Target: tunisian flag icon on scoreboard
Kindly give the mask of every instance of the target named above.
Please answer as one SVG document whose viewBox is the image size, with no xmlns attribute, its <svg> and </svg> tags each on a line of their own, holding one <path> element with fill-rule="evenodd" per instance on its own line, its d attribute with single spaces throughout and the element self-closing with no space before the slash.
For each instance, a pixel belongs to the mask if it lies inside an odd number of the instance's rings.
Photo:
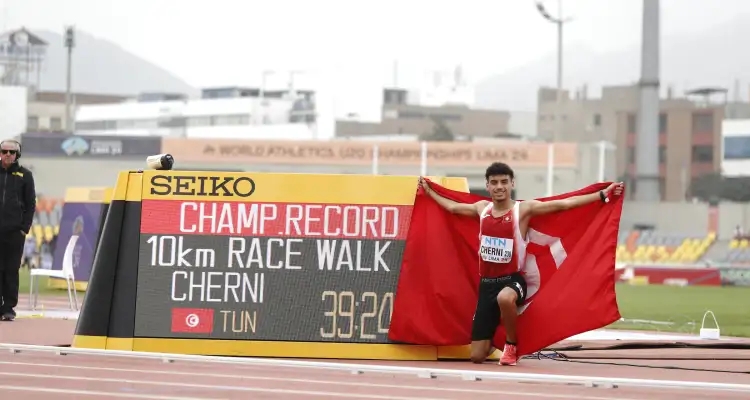
<svg viewBox="0 0 750 400">
<path fill-rule="evenodd" d="M 172 312 L 171 331 L 177 333 L 210 333 L 213 331 L 214 309 L 184 308 L 173 308 Z"/>
</svg>

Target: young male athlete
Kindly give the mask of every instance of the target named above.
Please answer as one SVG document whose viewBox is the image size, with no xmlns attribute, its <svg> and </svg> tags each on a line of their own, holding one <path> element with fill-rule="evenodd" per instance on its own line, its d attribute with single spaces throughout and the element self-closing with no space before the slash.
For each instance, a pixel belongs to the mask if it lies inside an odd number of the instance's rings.
<svg viewBox="0 0 750 400">
<path fill-rule="evenodd" d="M 516 329 L 517 307 L 523 304 L 526 294 L 526 282 L 523 275 L 528 240 L 527 233 L 530 219 L 537 215 L 547 214 L 577 207 L 597 201 L 605 202 L 609 195 L 620 196 L 624 187 L 622 183 L 614 183 L 604 190 L 596 193 L 543 202 L 537 200 L 515 201 L 511 198 L 511 192 L 515 185 L 514 172 L 507 164 L 495 162 L 486 169 L 486 187 L 493 201 L 482 200 L 473 204 L 458 203 L 442 197 L 431 189 L 424 179 L 420 177 L 419 184 L 437 203 L 452 213 L 480 218 L 480 256 L 479 269 L 480 279 L 478 299 L 472 327 L 471 360 L 475 363 L 481 363 L 493 352 L 492 341 L 501 316 L 506 333 L 506 341 L 500 361 L 500 365 L 516 365 L 518 359 L 516 347 L 517 341 Z"/>
</svg>

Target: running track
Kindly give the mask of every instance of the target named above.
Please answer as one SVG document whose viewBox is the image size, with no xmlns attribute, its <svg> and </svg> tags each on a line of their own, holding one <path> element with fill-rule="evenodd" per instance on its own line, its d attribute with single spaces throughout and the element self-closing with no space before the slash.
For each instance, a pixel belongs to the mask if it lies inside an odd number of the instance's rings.
<svg viewBox="0 0 750 400">
<path fill-rule="evenodd" d="M 158 359 L 139 359 L 108 356 L 66 355 L 22 351 L 16 354 L 4 349 L 0 355 L 0 398 L 47 399 L 185 399 L 394 399 L 496 399 L 506 396 L 521 399 L 629 400 L 666 399 L 748 399 L 749 393 L 721 391 L 621 387 L 617 388 L 593 388 L 575 385 L 486 380 L 480 381 L 465 381 L 459 378 L 440 377 L 431 379 L 408 375 L 369 372 L 358 374 L 342 371 L 310 368 L 224 364 L 201 361 L 176 361 L 168 364 Z M 550 360 L 522 360 L 517 367 L 501 367 L 492 362 L 476 366 L 467 362 L 402 362 L 389 364 L 399 366 L 548 374 L 733 383 L 750 384 L 750 375 L 584 364 Z M 0 324 L 0 343 L 57 344 L 64 339 L 69 343 L 75 322 L 37 318 Z M 750 361 L 742 360 L 711 361 L 677 360 L 629 360 L 628 363 L 651 364 L 743 371 L 750 371 Z M 386 365 L 386 362 L 345 361 L 351 363 Z"/>
<path fill-rule="evenodd" d="M 355 375 L 343 371 L 319 370 L 303 368 L 232 365 L 222 365 L 204 362 L 176 362 L 168 364 L 158 360 L 145 360 L 79 355 L 61 355 L 25 352 L 15 354 L 5 351 L 0 356 L 0 390 L 8 396 L 31 400 L 52 399 L 104 399 L 109 398 L 190 400 L 195 399 L 327 399 L 336 398 L 359 399 L 497 399 L 499 395 L 523 399 L 634 400 L 645 399 L 747 399 L 748 393 L 638 388 L 590 388 L 579 386 L 490 381 L 463 381 L 457 378 L 430 378 L 374 373 Z M 617 367 L 605 368 L 570 364 L 556 361 L 527 360 L 515 368 L 513 372 L 551 372 L 556 373 L 618 376 L 626 370 L 616 371 Z M 682 372 L 661 378 L 656 376 L 662 374 L 648 370 L 639 377 L 654 379 L 675 378 L 720 381 L 748 382 L 747 377 L 739 376 L 734 380 L 720 374 L 709 376 Z M 468 368 L 467 363 L 445 363 L 445 368 Z M 493 364 L 478 366 L 482 369 L 501 369 Z M 433 368 L 442 367 L 442 363 L 431 363 Z M 627 376 L 635 377 L 631 368 Z"/>
</svg>

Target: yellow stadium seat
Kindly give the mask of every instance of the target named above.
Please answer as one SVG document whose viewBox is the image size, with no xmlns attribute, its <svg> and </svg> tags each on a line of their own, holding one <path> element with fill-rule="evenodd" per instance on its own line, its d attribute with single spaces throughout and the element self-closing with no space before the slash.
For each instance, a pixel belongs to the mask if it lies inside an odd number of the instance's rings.
<svg viewBox="0 0 750 400">
<path fill-rule="evenodd" d="M 44 239 L 48 240 L 48 241 L 52 239 L 53 237 L 53 232 L 52 227 L 49 226 L 45 226 L 44 229 Z"/>
<path fill-rule="evenodd" d="M 638 245 L 633 249 L 629 249 L 625 244 L 619 244 L 617 248 L 617 260 L 621 262 L 642 262 L 647 263 L 651 262 L 660 263 L 694 263 L 700 259 L 716 241 L 716 234 L 712 232 L 702 237 L 694 237 L 682 239 L 679 244 L 670 246 L 650 244 L 642 244 Z M 736 246 L 741 246 L 737 242 Z"/>
<path fill-rule="evenodd" d="M 749 243 L 747 239 L 742 239 L 739 244 L 740 249 L 741 248 L 747 248 Z"/>
<path fill-rule="evenodd" d="M 59 234 L 59 225 L 55 225 L 54 228 L 54 234 L 57 235 Z"/>
</svg>

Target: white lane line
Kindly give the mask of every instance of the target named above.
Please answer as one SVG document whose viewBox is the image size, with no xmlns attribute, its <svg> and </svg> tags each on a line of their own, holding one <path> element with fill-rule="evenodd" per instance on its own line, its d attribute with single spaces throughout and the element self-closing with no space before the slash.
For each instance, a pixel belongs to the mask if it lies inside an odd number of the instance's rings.
<svg viewBox="0 0 750 400">
<path fill-rule="evenodd" d="M 527 392 L 519 392 L 503 390 L 485 390 L 415 385 L 399 385 L 372 383 L 353 381 L 323 380 L 313 379 L 285 378 L 245 375 L 221 374 L 204 373 L 181 371 L 168 371 L 160 370 L 81 366 L 56 364 L 13 362 L 0 361 L 0 365 L 23 366 L 80 370 L 91 371 L 104 371 L 108 372 L 182 376 L 191 377 L 197 376 L 210 378 L 265 381 L 290 382 L 308 384 L 333 385 L 363 387 L 382 388 L 408 390 L 452 392 L 478 394 L 502 395 L 536 397 L 570 399 L 593 400 L 638 400 L 634 398 L 620 398 L 577 395 L 554 394 Z"/>
<path fill-rule="evenodd" d="M 281 389 L 215 385 L 198 384 L 183 382 L 169 382 L 145 380 L 121 379 L 69 376 L 59 375 L 0 372 L 0 376 L 7 376 L 44 379 L 48 381 L 55 380 L 63 380 L 89 382 L 103 382 L 123 384 L 144 385 L 171 387 L 178 387 L 184 389 L 191 388 L 198 389 L 249 392 L 317 396 L 371 399 L 390 400 L 448 400 L 450 399 L 418 397 L 405 397 L 387 396 L 371 394 L 361 394 L 334 392 L 299 390 Z"/>
<path fill-rule="evenodd" d="M 218 398 L 206 398 L 165 396 L 159 395 L 135 394 L 130 394 L 113 392 L 93 391 L 85 390 L 57 389 L 34 387 L 20 386 L 0 385 L 0 390 L 5 391 L 20 391 L 25 392 L 48 393 L 62 394 L 79 395 L 102 397 L 127 398 L 157 400 L 201 400 L 220 399 Z"/>
</svg>

